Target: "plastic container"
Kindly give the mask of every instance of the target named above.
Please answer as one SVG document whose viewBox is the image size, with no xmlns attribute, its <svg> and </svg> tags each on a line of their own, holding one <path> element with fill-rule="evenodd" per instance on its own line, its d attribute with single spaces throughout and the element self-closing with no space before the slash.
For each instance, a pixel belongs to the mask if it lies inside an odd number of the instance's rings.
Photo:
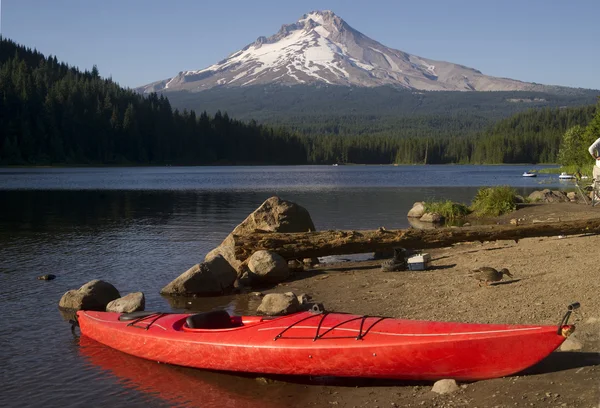
<svg viewBox="0 0 600 408">
<path fill-rule="evenodd" d="M 419 271 L 426 270 L 429 266 L 431 258 L 428 253 L 422 253 L 424 254 L 419 254 L 409 257 L 407 261 L 407 265 L 409 270 L 414 271 Z"/>
</svg>

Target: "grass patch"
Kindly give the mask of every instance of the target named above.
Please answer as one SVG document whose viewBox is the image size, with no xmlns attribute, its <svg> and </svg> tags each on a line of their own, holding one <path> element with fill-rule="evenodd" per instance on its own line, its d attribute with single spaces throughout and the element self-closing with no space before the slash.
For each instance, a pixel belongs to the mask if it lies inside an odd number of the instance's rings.
<svg viewBox="0 0 600 408">
<path fill-rule="evenodd" d="M 516 191 L 512 188 L 508 186 L 500 186 L 498 187 L 488 187 L 479 189 L 475 197 L 471 206 L 471 210 L 478 216 L 497 216 L 511 212 L 516 209 Z"/>
<path fill-rule="evenodd" d="M 436 213 L 444 217 L 448 221 L 454 221 L 467 215 L 471 212 L 468 207 L 460 203 L 456 203 L 449 200 L 444 201 L 430 202 L 424 202 L 425 212 L 430 213 Z"/>
<path fill-rule="evenodd" d="M 584 166 L 570 165 L 562 166 L 558 168 L 546 168 L 538 170 L 538 174 L 559 174 L 563 172 L 570 174 L 575 174 L 579 171 L 584 176 L 592 177 L 593 167 L 593 163 L 588 166 Z"/>
</svg>

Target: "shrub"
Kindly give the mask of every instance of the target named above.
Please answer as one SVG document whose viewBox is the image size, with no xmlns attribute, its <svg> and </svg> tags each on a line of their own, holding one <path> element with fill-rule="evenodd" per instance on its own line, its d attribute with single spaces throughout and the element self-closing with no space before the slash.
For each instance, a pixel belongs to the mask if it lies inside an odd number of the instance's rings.
<svg viewBox="0 0 600 408">
<path fill-rule="evenodd" d="M 435 213 L 439 214 L 449 221 L 452 221 L 465 216 L 470 213 L 468 207 L 460 203 L 456 203 L 449 200 L 444 201 L 432 202 L 424 202 L 425 212 L 431 213 Z"/>
<path fill-rule="evenodd" d="M 514 211 L 516 208 L 516 191 L 512 188 L 508 186 L 499 186 L 497 187 L 487 187 L 479 189 L 475 197 L 471 206 L 471 210 L 478 216 L 497 216 Z"/>
</svg>

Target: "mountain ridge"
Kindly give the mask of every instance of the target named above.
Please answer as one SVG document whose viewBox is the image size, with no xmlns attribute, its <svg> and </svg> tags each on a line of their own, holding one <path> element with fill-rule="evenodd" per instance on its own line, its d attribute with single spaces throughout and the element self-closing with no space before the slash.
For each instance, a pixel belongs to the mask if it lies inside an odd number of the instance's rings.
<svg viewBox="0 0 600 408">
<path fill-rule="evenodd" d="M 459 64 L 425 58 L 388 47 L 368 37 L 349 25 L 332 11 L 314 11 L 303 15 L 297 22 L 283 25 L 277 33 L 268 37 L 262 36 L 215 64 L 199 70 L 180 71 L 176 76 L 136 88 L 141 93 L 181 91 L 197 92 L 217 87 L 239 87 L 274 84 L 287 85 L 310 85 L 321 84 L 366 87 L 389 86 L 422 91 L 532 91 L 545 92 L 564 87 L 526 82 L 507 78 L 488 76 L 476 69 Z"/>
</svg>

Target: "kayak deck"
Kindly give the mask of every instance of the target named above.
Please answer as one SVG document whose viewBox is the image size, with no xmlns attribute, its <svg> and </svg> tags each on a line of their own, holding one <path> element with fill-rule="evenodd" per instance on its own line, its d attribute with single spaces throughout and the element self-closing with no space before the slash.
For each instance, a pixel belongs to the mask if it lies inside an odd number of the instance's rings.
<svg viewBox="0 0 600 408">
<path fill-rule="evenodd" d="M 416 380 L 431 380 L 443 378 L 470 380 L 499 377 L 520 371 L 540 361 L 560 345 L 566 337 L 554 326 L 498 325 L 406 320 L 335 313 L 320 313 L 302 312 L 287 316 L 273 318 L 256 316 L 230 316 L 224 311 L 198 315 L 157 313 L 122 322 L 118 313 L 79 311 L 78 318 L 82 334 L 113 348 L 136 356 L 166 363 L 208 369 L 273 374 L 386 378 Z M 568 332 L 573 328 L 566 325 L 562 328 Z"/>
</svg>

